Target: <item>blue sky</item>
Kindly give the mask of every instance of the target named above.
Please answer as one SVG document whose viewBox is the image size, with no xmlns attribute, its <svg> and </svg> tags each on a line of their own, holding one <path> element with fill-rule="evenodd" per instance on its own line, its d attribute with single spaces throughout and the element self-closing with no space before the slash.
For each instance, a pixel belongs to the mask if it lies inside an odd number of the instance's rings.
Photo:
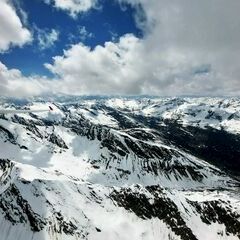
<svg viewBox="0 0 240 240">
<path fill-rule="evenodd" d="M 32 74 L 45 75 L 50 77 L 53 75 L 42 65 L 47 62 L 51 62 L 51 58 L 56 55 L 63 55 L 63 49 L 67 49 L 71 44 L 75 44 L 81 41 L 86 45 L 93 48 L 97 45 L 104 45 L 105 42 L 115 40 L 116 42 L 120 35 L 121 36 L 127 33 L 132 33 L 140 38 L 143 34 L 142 31 L 137 27 L 134 18 L 136 10 L 128 4 L 121 5 L 111 0 L 102 0 L 100 3 L 100 7 L 96 9 L 92 9 L 88 12 L 80 15 L 75 19 L 70 16 L 64 11 L 54 8 L 50 5 L 46 4 L 41 0 L 19 0 L 18 4 L 28 15 L 26 26 L 32 31 L 34 36 L 36 36 L 37 28 L 50 31 L 50 29 L 56 29 L 59 33 L 59 37 L 52 47 L 44 49 L 43 50 L 39 48 L 37 39 L 35 39 L 29 44 L 24 45 L 22 48 L 14 48 L 0 55 L 1 61 L 10 68 L 14 68 L 21 69 L 22 73 L 27 76 Z M 85 39 L 81 39 L 79 29 L 84 28 L 90 34 Z"/>
</svg>

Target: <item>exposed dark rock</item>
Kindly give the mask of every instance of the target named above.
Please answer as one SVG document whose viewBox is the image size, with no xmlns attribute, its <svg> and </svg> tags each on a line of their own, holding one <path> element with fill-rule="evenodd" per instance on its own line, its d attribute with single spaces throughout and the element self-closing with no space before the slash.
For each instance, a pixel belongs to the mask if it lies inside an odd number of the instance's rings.
<svg viewBox="0 0 240 240">
<path fill-rule="evenodd" d="M 12 133 L 7 129 L 0 125 L 0 134 L 2 133 L 6 140 L 4 141 L 8 141 L 12 143 L 12 144 L 16 144 L 16 137 L 12 134 L 14 133 Z"/>
<path fill-rule="evenodd" d="M 56 145 L 61 148 L 68 149 L 68 147 L 64 141 L 61 137 L 56 135 L 57 134 L 52 133 L 52 135 L 51 133 L 48 139 L 49 141 L 50 142 Z"/>
<path fill-rule="evenodd" d="M 13 184 L 11 184 L 11 186 L 2 194 L 1 195 L 0 208 L 2 211 L 2 213 L 8 221 L 9 220 L 12 224 L 16 224 L 20 223 L 29 224 L 33 232 L 38 232 L 42 230 L 46 224 L 46 220 L 33 211 L 31 207 L 27 201 L 23 198 L 20 192 L 17 187 Z"/>
<path fill-rule="evenodd" d="M 179 236 L 184 240 L 197 240 L 196 236 L 193 233 L 190 228 L 188 228 L 179 211 L 177 207 L 173 201 L 166 197 L 166 196 L 160 187 L 156 186 L 150 186 L 146 187 L 145 191 L 147 191 L 151 194 L 152 198 L 151 200 L 141 191 L 134 192 L 130 189 L 126 188 L 122 188 L 120 191 L 114 190 L 110 196 L 111 196 L 116 203 L 120 206 L 125 208 L 125 209 L 135 213 L 139 218 L 145 219 L 158 218 L 167 224 L 172 230 L 175 234 Z"/>
<path fill-rule="evenodd" d="M 240 215 L 234 212 L 232 207 L 229 203 L 222 200 L 217 201 L 215 200 L 216 201 L 201 202 L 203 203 L 189 201 L 190 204 L 194 206 L 196 210 L 200 215 L 201 218 L 203 222 L 209 225 L 213 223 L 215 223 L 224 224 L 226 228 L 226 233 L 236 235 L 240 240 Z"/>
</svg>

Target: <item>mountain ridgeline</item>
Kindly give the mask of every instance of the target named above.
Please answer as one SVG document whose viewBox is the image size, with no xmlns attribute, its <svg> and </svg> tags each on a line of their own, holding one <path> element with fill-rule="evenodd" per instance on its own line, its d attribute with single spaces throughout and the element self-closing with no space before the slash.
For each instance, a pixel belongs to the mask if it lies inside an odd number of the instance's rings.
<svg viewBox="0 0 240 240">
<path fill-rule="evenodd" d="M 42 98 L 28 99 L 19 101 L 6 98 L 0 99 L 0 109 L 25 109 L 53 107 L 52 112 L 5 114 L 0 115 L 0 223 L 1 240 L 27 240 L 84 239 L 88 240 L 107 239 L 136 240 L 143 239 L 147 240 L 158 239 L 166 240 L 227 239 L 240 239 L 240 98 L 148 98 L 144 97 L 130 98 L 109 97 L 104 98 L 96 97 L 89 98 L 79 97 L 55 97 L 51 103 Z"/>
</svg>

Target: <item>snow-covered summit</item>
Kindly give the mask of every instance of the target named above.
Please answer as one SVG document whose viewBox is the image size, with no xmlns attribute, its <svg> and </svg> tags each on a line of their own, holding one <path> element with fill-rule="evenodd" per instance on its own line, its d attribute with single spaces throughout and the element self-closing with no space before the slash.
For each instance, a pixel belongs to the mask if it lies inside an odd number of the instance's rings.
<svg viewBox="0 0 240 240">
<path fill-rule="evenodd" d="M 39 99 L 18 102 L 5 99 L 0 100 L 0 108 L 23 109 L 38 109 L 51 105 L 55 111 L 49 112 L 9 114 L 0 116 L 0 193 L 1 198 L 0 209 L 0 230 L 3 240 L 48 239 L 183 239 L 240 239 L 240 198 L 239 194 L 240 152 L 240 99 L 208 98 L 75 98 L 64 101 Z"/>
</svg>

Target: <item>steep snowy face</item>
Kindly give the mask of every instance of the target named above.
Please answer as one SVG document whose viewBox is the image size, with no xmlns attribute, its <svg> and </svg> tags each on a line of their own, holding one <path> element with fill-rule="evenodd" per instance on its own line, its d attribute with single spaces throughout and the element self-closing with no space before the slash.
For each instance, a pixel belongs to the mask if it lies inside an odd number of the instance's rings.
<svg viewBox="0 0 240 240">
<path fill-rule="evenodd" d="M 51 104 L 55 111 L 23 114 L 9 114 L 0 116 L 0 231 L 3 240 L 48 239 L 188 239 L 240 239 L 240 199 L 239 190 L 240 156 L 240 131 L 239 127 L 240 115 L 240 99 L 200 98 L 165 98 L 161 99 L 151 98 L 124 98 L 86 99 L 74 97 L 63 101 L 57 101 L 53 104 L 42 99 L 31 101 L 18 102 L 7 99 L 1 99 L 0 108 L 15 109 L 34 109 L 45 108 Z"/>
</svg>

